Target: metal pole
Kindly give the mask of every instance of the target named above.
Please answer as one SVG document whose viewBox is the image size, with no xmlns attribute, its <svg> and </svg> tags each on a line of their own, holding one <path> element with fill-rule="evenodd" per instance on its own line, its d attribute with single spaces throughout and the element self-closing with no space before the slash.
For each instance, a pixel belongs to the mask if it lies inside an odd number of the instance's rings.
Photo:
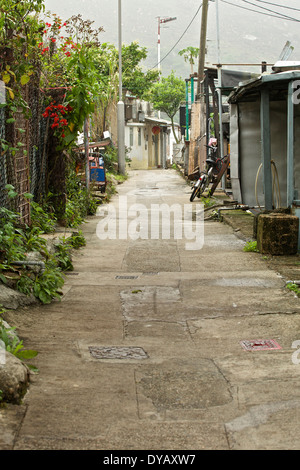
<svg viewBox="0 0 300 470">
<path fill-rule="evenodd" d="M 261 90 L 261 106 L 260 110 L 261 128 L 261 146 L 262 162 L 263 178 L 263 182 L 265 205 L 265 210 L 272 210 L 273 206 L 272 201 L 272 184 L 271 161 L 271 151 L 270 128 L 270 114 L 269 91 L 267 90 Z"/>
<path fill-rule="evenodd" d="M 287 119 L 287 207 L 291 207 L 294 199 L 294 109 L 293 96 L 294 90 L 293 85 L 293 81 L 289 82 L 288 91 Z"/>
<path fill-rule="evenodd" d="M 119 173 L 125 174 L 125 122 L 124 107 L 122 85 L 122 9 L 121 0 L 118 0 L 118 26 L 119 48 L 119 100 L 117 106 L 117 113 L 118 135 L 118 165 Z"/>
<path fill-rule="evenodd" d="M 189 141 L 189 95 L 188 97 L 189 82 L 190 81 L 186 80 L 186 133 L 185 140 L 188 141 Z"/>
<path fill-rule="evenodd" d="M 158 66 L 158 70 L 160 73 L 161 68 L 160 63 L 160 23 L 161 25 L 160 17 L 158 17 L 158 35 L 157 48 L 158 60 L 157 58 Z"/>
<path fill-rule="evenodd" d="M 218 90 L 219 112 L 219 141 L 220 157 L 223 158 L 224 156 L 223 129 L 223 122 L 222 115 L 223 111 L 222 100 L 222 67 L 220 63 L 220 43 L 219 20 L 219 4 L 218 0 L 216 0 L 216 19 L 217 25 L 216 23 L 217 39 L 217 54 L 218 66 L 217 64 L 218 72 Z M 225 174 L 222 179 L 222 189 L 225 190 Z"/>
<path fill-rule="evenodd" d="M 194 77 L 191 77 L 191 103 L 194 103 Z"/>
<path fill-rule="evenodd" d="M 85 155 L 85 168 L 86 184 L 86 188 L 88 192 L 89 190 L 90 177 L 89 162 L 89 134 L 88 136 L 89 130 L 89 120 L 87 116 L 84 121 L 84 135 Z"/>
<path fill-rule="evenodd" d="M 159 73 L 158 80 L 160 80 L 161 65 L 160 63 L 161 59 L 160 48 L 160 31 L 161 19 L 162 18 L 158 17 L 158 47 L 158 52 L 157 50 L 158 56 L 158 69 Z M 159 109 L 158 114 L 158 118 L 160 119 L 161 117 L 161 113 Z"/>
</svg>

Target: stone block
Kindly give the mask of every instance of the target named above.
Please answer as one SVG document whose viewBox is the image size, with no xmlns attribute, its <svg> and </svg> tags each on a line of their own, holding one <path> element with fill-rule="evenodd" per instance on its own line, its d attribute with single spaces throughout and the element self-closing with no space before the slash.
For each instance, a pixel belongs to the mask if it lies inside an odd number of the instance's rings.
<svg viewBox="0 0 300 470">
<path fill-rule="evenodd" d="M 5 353 L 5 360 L 0 362 L 0 389 L 2 392 L 2 397 L 5 402 L 16 404 L 20 404 L 22 399 L 28 388 L 30 380 L 30 372 L 27 366 L 23 362 L 9 352 L 7 350 Z"/>
<path fill-rule="evenodd" d="M 297 253 L 298 249 L 299 218 L 293 215 L 276 213 L 272 213 L 268 214 L 261 214 L 258 219 L 257 228 L 257 247 L 260 253 L 265 253 L 275 255 L 293 255 Z"/>
</svg>

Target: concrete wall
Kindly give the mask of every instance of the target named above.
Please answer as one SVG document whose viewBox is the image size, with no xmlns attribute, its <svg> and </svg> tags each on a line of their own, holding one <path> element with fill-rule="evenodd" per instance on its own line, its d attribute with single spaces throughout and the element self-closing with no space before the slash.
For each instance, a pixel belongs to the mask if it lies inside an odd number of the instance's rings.
<svg viewBox="0 0 300 470">
<path fill-rule="evenodd" d="M 130 167 L 133 169 L 148 169 L 148 142 L 147 138 L 148 134 L 148 130 L 144 123 L 130 123 L 125 126 L 125 146 L 131 149 L 128 155 L 131 159 Z"/>
</svg>

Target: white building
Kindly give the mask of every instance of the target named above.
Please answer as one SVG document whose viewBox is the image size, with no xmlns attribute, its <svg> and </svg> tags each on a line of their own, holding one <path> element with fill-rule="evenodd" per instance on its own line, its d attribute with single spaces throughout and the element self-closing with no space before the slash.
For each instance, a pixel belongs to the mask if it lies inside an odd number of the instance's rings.
<svg viewBox="0 0 300 470">
<path fill-rule="evenodd" d="M 168 120 L 161 119 L 155 116 L 150 104 L 135 97 L 127 94 L 125 100 L 125 145 L 129 150 L 126 156 L 131 159 L 130 168 L 136 169 L 167 168 L 167 161 L 172 162 L 172 149 L 173 151 L 171 132 L 171 124 Z"/>
</svg>

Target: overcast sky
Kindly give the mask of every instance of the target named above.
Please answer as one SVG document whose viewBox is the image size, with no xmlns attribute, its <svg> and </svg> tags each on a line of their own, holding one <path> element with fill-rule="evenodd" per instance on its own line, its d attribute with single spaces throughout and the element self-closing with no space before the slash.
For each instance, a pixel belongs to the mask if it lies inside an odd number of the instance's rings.
<svg viewBox="0 0 300 470">
<path fill-rule="evenodd" d="M 220 39 L 220 54 L 221 62 L 248 63 L 260 62 L 264 60 L 273 64 L 278 58 L 285 44 L 289 40 L 295 48 L 290 60 L 300 60 L 300 0 L 219 0 L 219 7 L 220 19 L 219 25 Z M 158 17 L 176 17 L 177 19 L 169 23 L 161 31 L 161 45 L 162 71 L 168 73 L 173 69 L 181 75 L 189 73 L 188 65 L 184 64 L 182 57 L 177 56 L 180 50 L 189 46 L 199 47 L 200 36 L 201 10 L 196 14 L 202 2 L 198 0 L 122 0 L 122 32 L 123 42 L 128 44 L 132 41 L 137 40 L 141 46 L 147 47 L 148 51 L 147 67 L 155 66 L 157 62 L 157 43 Z M 118 0 L 45 0 L 46 9 L 61 16 L 64 20 L 80 13 L 84 19 L 94 20 L 94 27 L 102 26 L 105 30 L 100 36 L 100 41 L 114 43 L 117 47 L 118 35 Z M 216 7 L 212 0 L 209 4 L 207 43 L 207 63 L 217 63 Z M 276 18 L 277 14 L 286 15 L 286 18 Z M 275 4 L 291 8 L 281 8 Z M 294 19 L 299 21 L 290 21 Z"/>
</svg>

